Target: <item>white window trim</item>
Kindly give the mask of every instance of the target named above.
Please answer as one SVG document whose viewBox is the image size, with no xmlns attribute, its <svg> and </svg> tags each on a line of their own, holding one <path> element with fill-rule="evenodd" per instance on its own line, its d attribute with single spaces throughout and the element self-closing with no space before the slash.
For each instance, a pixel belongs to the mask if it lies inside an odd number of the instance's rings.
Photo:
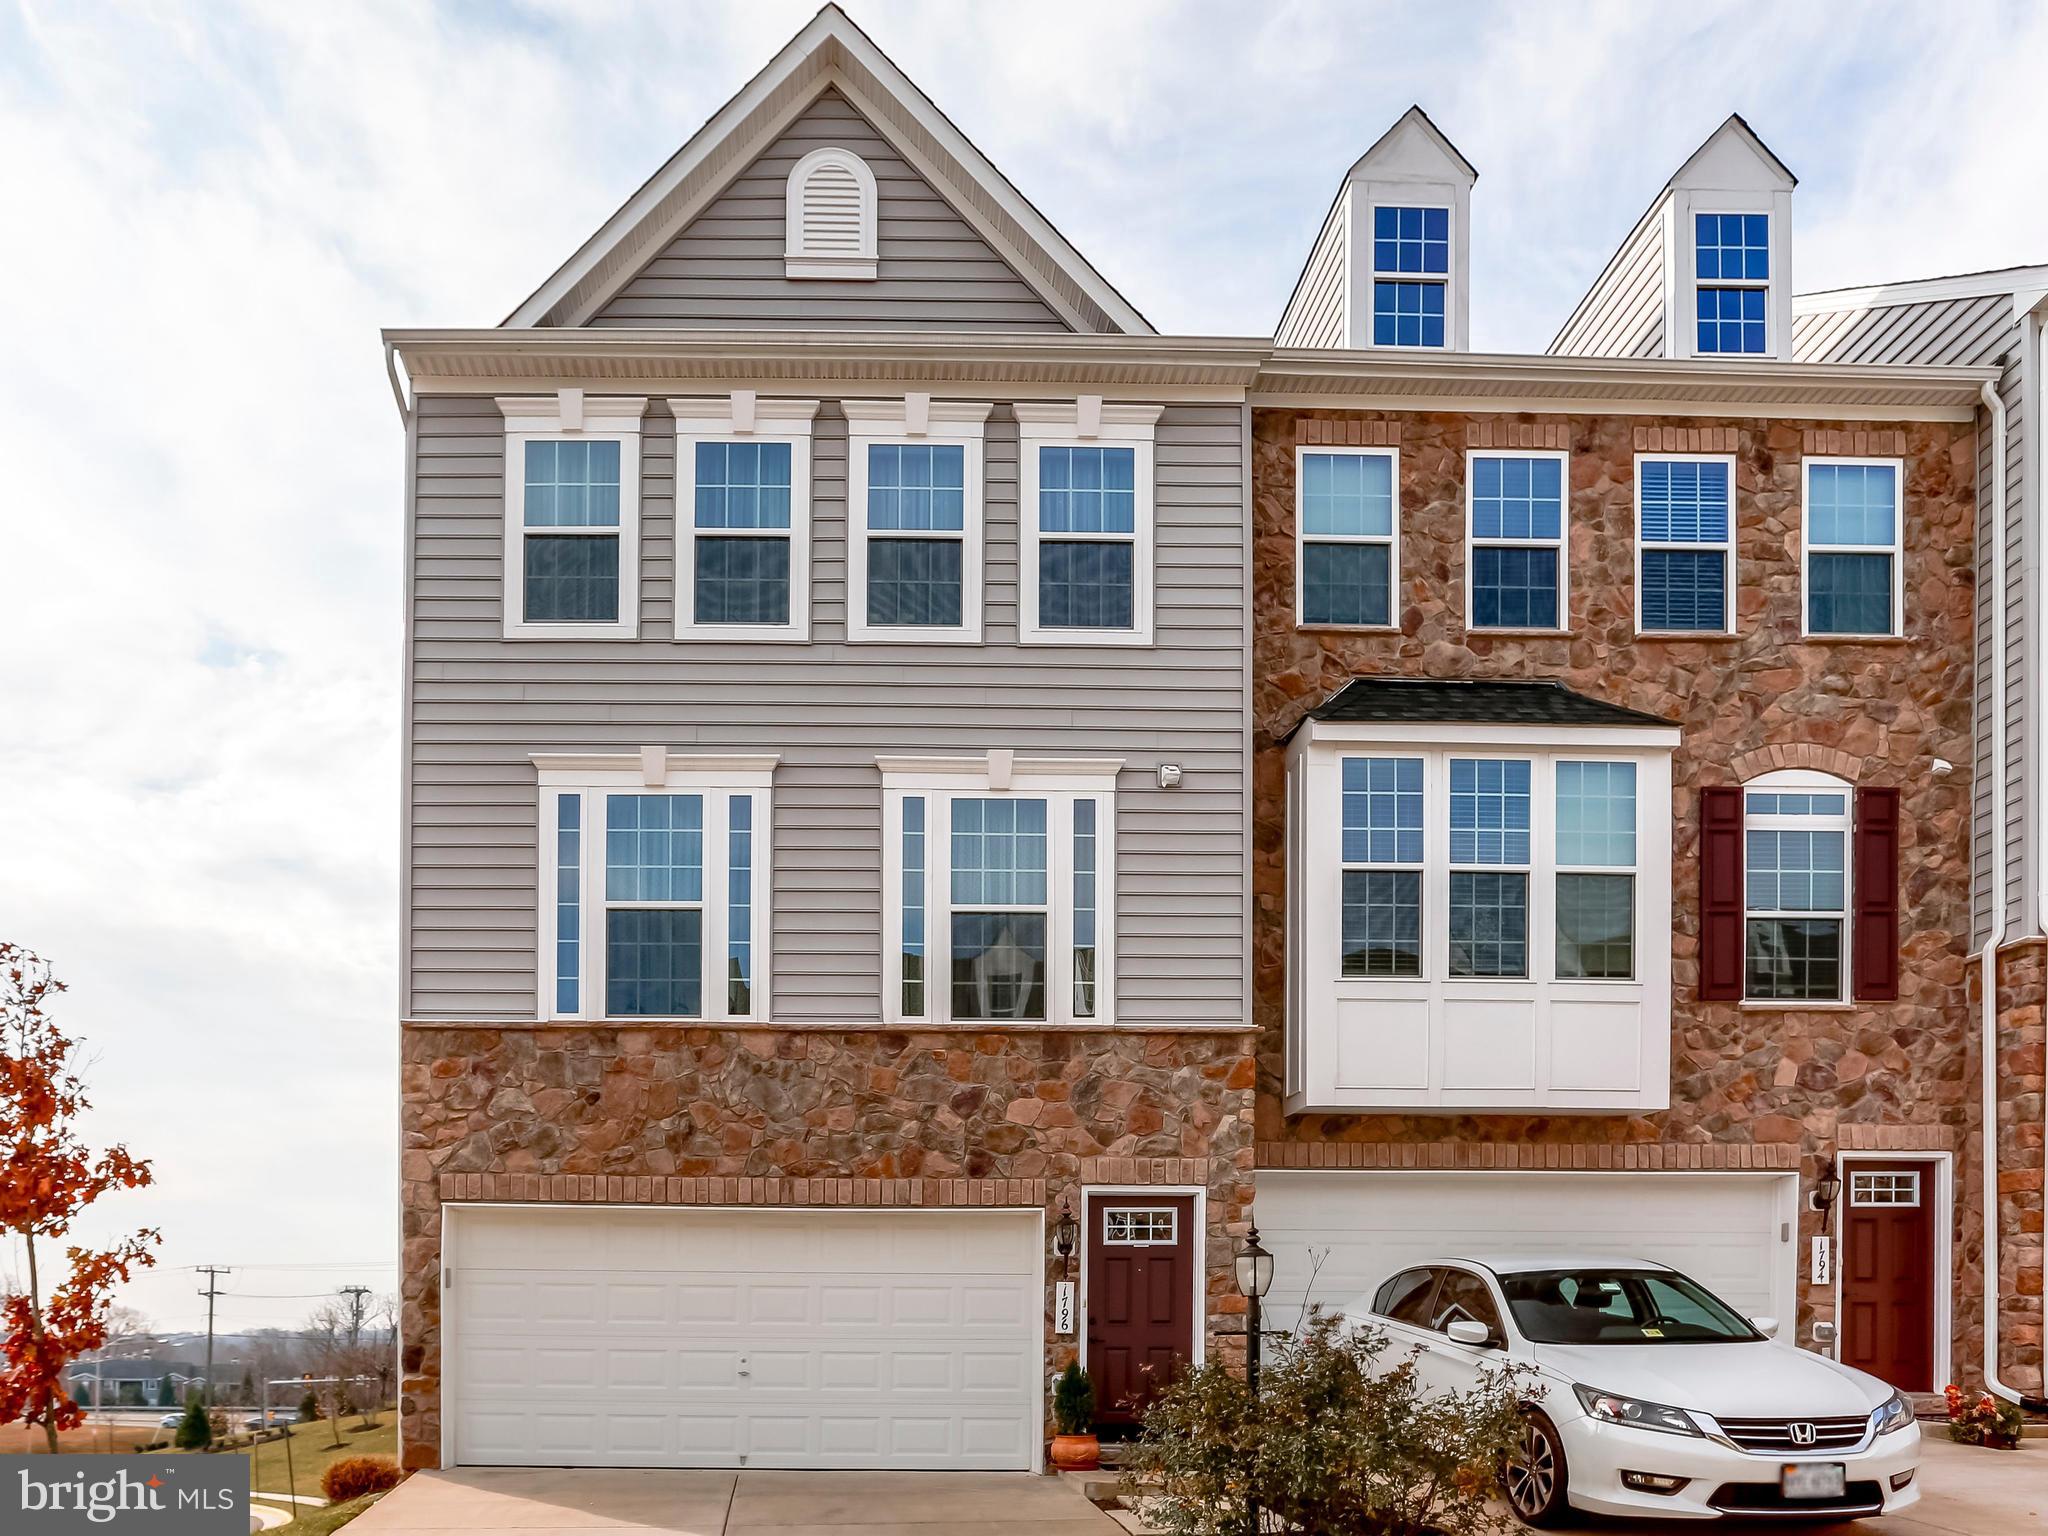
<svg viewBox="0 0 2048 1536">
<path fill-rule="evenodd" d="M 546 397 L 500 397 L 495 402 L 505 419 L 503 555 L 503 637 L 509 639 L 629 639 L 637 637 L 639 622 L 640 494 L 640 443 L 642 419 L 648 402 L 644 397 L 588 396 L 571 388 Z M 541 528 L 532 533 L 581 533 L 596 537 L 615 532 L 619 543 L 618 618 L 608 622 L 530 622 L 524 618 L 524 541 L 525 445 L 537 441 L 614 441 L 620 445 L 619 523 L 616 529 Z"/>
<path fill-rule="evenodd" d="M 676 419 L 673 632 L 677 641 L 720 640 L 804 643 L 810 639 L 810 578 L 812 505 L 811 440 L 817 400 L 735 397 L 670 399 L 668 403 Z M 695 621 L 695 451 L 698 444 L 740 442 L 786 443 L 791 447 L 790 570 L 790 622 L 780 625 L 704 623 Z M 712 537 L 781 537 L 781 530 L 705 530 Z"/>
<path fill-rule="evenodd" d="M 703 1011 L 682 1021 L 653 1015 L 621 1016 L 616 1022 L 631 1024 L 679 1022 L 766 1022 L 772 1018 L 772 780 L 779 756 L 771 754 L 671 755 L 662 747 L 646 747 L 635 753 L 531 753 L 538 777 L 538 938 L 537 1017 L 543 1020 L 605 1020 L 604 923 L 605 902 L 604 801 L 607 793 L 696 793 L 704 796 Z M 728 931 L 726 902 L 730 799 L 742 795 L 752 796 L 752 976 L 747 1014 L 733 1014 L 727 1009 L 726 974 Z M 581 794 L 579 1011 L 566 1013 L 555 1006 L 556 875 L 555 852 L 560 798 Z"/>
<path fill-rule="evenodd" d="M 1046 1019 L 1014 1022 L 1021 1027 L 1116 1028 L 1117 894 L 1116 780 L 1123 759 L 1026 758 L 999 749 L 981 757 L 877 757 L 883 781 L 883 1018 L 886 1023 L 950 1027 L 951 802 L 955 798 L 1044 798 L 1048 803 Z M 1096 982 L 1094 1014 L 1076 1018 L 1073 1006 L 1073 803 L 1082 798 L 1096 799 Z M 902 1008 L 903 802 L 907 795 L 925 798 L 925 1014 L 911 1017 Z M 961 1020 L 962 1028 L 1002 1027 L 1007 1021 Z"/>
<path fill-rule="evenodd" d="M 1755 206 L 1728 206 L 1689 201 L 1685 215 L 1685 253 L 1688 273 L 1685 351 L 1693 357 L 1715 360 L 1765 360 L 1778 357 L 1780 336 L 1777 303 L 1781 257 L 1777 238 L 1778 215 L 1769 202 L 1746 199 Z M 1702 279 L 1698 276 L 1697 217 L 1726 215 L 1764 216 L 1767 220 L 1767 250 L 1771 276 L 1765 280 L 1720 278 Z M 1700 290 L 1747 289 L 1765 293 L 1765 334 L 1763 351 L 1757 353 L 1704 351 L 1698 345 L 1697 295 Z M 1730 204 L 1746 201 L 1721 194 Z"/>
<path fill-rule="evenodd" d="M 1735 552 L 1738 527 L 1735 455 L 1729 454 L 1671 453 L 1642 453 L 1634 455 L 1635 503 L 1637 542 L 1634 579 L 1635 632 L 1642 637 L 1687 639 L 1716 638 L 1735 634 L 1737 566 Z M 1681 463 L 1720 463 L 1728 468 L 1728 538 L 1720 542 L 1694 542 L 1652 541 L 1643 534 L 1643 465 L 1650 462 Z M 1644 627 L 1643 574 L 1645 552 L 1652 550 L 1702 551 L 1720 549 L 1724 567 L 1724 611 L 1719 631 L 1651 629 Z"/>
<path fill-rule="evenodd" d="M 984 430 L 991 402 L 912 400 L 849 400 L 842 403 L 849 422 L 847 526 L 848 549 L 847 634 L 848 641 L 908 644 L 978 643 L 982 640 L 985 516 Z M 957 444 L 963 448 L 964 525 L 957 537 L 962 546 L 962 623 L 957 626 L 874 625 L 868 621 L 868 553 L 871 538 L 955 538 L 948 530 L 872 530 L 867 527 L 869 449 L 876 445 Z"/>
<path fill-rule="evenodd" d="M 1791 1010 L 1845 1006 L 1853 1001 L 1853 929 L 1855 913 L 1855 867 L 1856 785 L 1815 770 L 1788 769 L 1766 772 L 1742 784 L 1742 851 L 1743 989 L 1745 1005 L 1757 1008 Z M 1747 929 L 1752 918 L 1763 921 L 1834 918 L 1834 911 L 1796 912 L 1752 909 L 1749 903 L 1750 864 L 1747 839 L 1752 826 L 1747 797 L 1753 792 L 1818 792 L 1842 794 L 1846 803 L 1843 817 L 1770 815 L 1770 829 L 1840 831 L 1844 834 L 1843 905 L 1838 914 L 1841 926 L 1839 990 L 1833 998 L 1750 997 L 1747 992 Z"/>
<path fill-rule="evenodd" d="M 1105 1206 L 1101 1213 L 1103 1228 L 1102 1244 L 1106 1247 L 1176 1247 L 1179 1243 L 1178 1208 L 1171 1206 L 1118 1203 Z M 1166 1217 L 1166 1234 L 1163 1238 L 1149 1236 L 1141 1238 L 1124 1237 L 1115 1239 L 1108 1234 L 1109 1222 L 1120 1216 L 1125 1218 L 1140 1217 L 1146 1220 L 1148 1227 L 1160 1216 Z"/>
<path fill-rule="evenodd" d="M 1801 502 L 1800 613 L 1802 636 L 1823 640 L 1843 640 L 1897 638 L 1904 634 L 1903 594 L 1904 534 L 1906 521 L 1905 462 L 1899 458 L 1819 455 L 1801 460 Z M 1816 544 L 1811 535 L 1811 470 L 1816 465 L 1886 467 L 1893 469 L 1897 497 L 1891 546 L 1856 544 Z M 1811 629 L 1810 556 L 1814 553 L 1889 554 L 1891 558 L 1891 603 L 1890 628 L 1881 631 L 1857 632 L 1839 631 L 1817 632 Z"/>
<path fill-rule="evenodd" d="M 1556 450 L 1470 449 L 1466 453 L 1464 513 L 1464 625 L 1469 634 L 1562 634 L 1570 632 L 1570 544 L 1571 506 L 1570 453 Z M 1473 532 L 1476 491 L 1474 467 L 1479 460 L 1552 459 L 1560 465 L 1560 528 L 1557 538 L 1500 538 L 1476 539 Z M 1474 578 L 1474 550 L 1478 548 L 1555 548 L 1558 556 L 1558 623 L 1554 626 L 1481 626 L 1475 622 L 1473 604 Z"/>
<path fill-rule="evenodd" d="M 785 211 L 785 276 L 790 279 L 873 280 L 878 276 L 878 189 L 872 170 L 861 157 L 840 146 L 825 146 L 807 153 L 793 168 L 786 184 Z M 834 164 L 848 171 L 858 184 L 860 195 L 859 251 L 855 254 L 810 252 L 803 245 L 805 191 L 811 174 L 822 164 Z"/>
<path fill-rule="evenodd" d="M 1454 350 L 1456 331 L 1453 306 L 1452 277 L 1457 271 L 1459 233 L 1456 207 L 1447 201 L 1394 201 L 1382 199 L 1369 203 L 1365 230 L 1367 285 L 1363 300 L 1365 341 L 1370 348 L 1405 353 Z M 1442 209 L 1447 215 L 1447 270 L 1446 274 L 1412 273 L 1377 268 L 1375 234 L 1378 208 Z M 1437 283 L 1444 292 L 1444 343 L 1440 346 L 1379 343 L 1374 337 L 1376 283 L 1383 281 Z"/>
<path fill-rule="evenodd" d="M 1849 1170 L 1849 1203 L 1852 1207 L 1874 1209 L 1919 1209 L 1923 1203 L 1923 1190 L 1920 1169 Z M 1887 1198 L 1872 1198 L 1880 1192 L 1876 1182 L 1887 1181 L 1881 1190 Z M 1897 1193 L 1910 1196 L 1906 1199 L 1889 1198 Z"/>
<path fill-rule="evenodd" d="M 1295 627 L 1381 633 L 1399 630 L 1401 615 L 1401 507 L 1400 450 L 1396 447 L 1315 446 L 1297 446 L 1295 466 Z M 1389 462 L 1391 481 L 1391 522 L 1389 535 L 1309 535 L 1305 528 L 1305 462 L 1312 455 L 1386 458 Z M 1386 545 L 1389 551 L 1388 621 L 1384 624 L 1343 624 L 1305 619 L 1304 611 L 1306 547 L 1310 544 Z"/>
<path fill-rule="evenodd" d="M 1162 406 L 1108 403 L 1096 398 L 1083 401 L 1019 402 L 1014 406 L 1020 433 L 1019 500 L 1019 641 L 1023 644 L 1079 646 L 1108 645 L 1151 646 L 1154 633 L 1155 434 Z M 1041 447 L 1131 447 L 1134 451 L 1133 621 L 1132 629 L 1045 628 L 1039 624 L 1039 523 L 1040 451 Z M 1124 535 L 1058 535 L 1053 542 L 1080 540 L 1122 542 Z"/>
</svg>

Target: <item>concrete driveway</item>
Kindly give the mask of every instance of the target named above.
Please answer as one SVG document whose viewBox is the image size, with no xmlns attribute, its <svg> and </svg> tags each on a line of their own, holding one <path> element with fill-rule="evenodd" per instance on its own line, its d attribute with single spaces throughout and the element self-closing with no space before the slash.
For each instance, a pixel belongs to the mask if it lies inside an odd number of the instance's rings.
<svg viewBox="0 0 2048 1536">
<path fill-rule="evenodd" d="M 503 1532 L 539 1536 L 555 1532 L 638 1531 L 667 1536 L 938 1536 L 942 1532 L 972 1531 L 977 1536 L 1122 1536 L 1118 1526 L 1059 1479 L 1028 1474 L 932 1473 L 731 1472 L 587 1469 L 466 1469 L 416 1474 L 350 1524 L 351 1536 L 432 1536 L 455 1532 Z"/>
</svg>

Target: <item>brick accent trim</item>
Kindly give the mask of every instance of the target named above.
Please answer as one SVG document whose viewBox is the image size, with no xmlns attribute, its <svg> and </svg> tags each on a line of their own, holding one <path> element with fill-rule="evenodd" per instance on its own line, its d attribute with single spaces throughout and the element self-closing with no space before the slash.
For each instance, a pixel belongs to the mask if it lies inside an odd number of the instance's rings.
<svg viewBox="0 0 2048 1536">
<path fill-rule="evenodd" d="M 1210 1181 L 1210 1163 L 1201 1159 L 1164 1158 L 1098 1157 L 1080 1159 L 1080 1180 L 1081 1184 L 1110 1184 L 1206 1186 Z"/>
<path fill-rule="evenodd" d="M 986 1207 L 1002 1206 L 1043 1207 L 1048 1201 L 1046 1180 L 1015 1178 L 826 1178 L 627 1176 L 503 1173 L 452 1173 L 439 1176 L 439 1197 L 444 1203 L 473 1201 L 687 1205 Z"/>
<path fill-rule="evenodd" d="M 1912 1125 L 1845 1123 L 1837 1127 L 1837 1148 L 1844 1151 L 1953 1151 L 1955 1146 L 1955 1128 L 1945 1125 Z"/>
<path fill-rule="evenodd" d="M 1467 427 L 1467 447 L 1473 449 L 1529 449 L 1567 451 L 1571 448 L 1571 424 L 1567 422 L 1532 422 L 1481 419 L 1472 421 Z"/>
<path fill-rule="evenodd" d="M 1343 419 L 1297 418 L 1297 444 L 1305 446 L 1325 445 L 1338 446 L 1399 447 L 1402 431 L 1398 421 L 1353 417 Z"/>
<path fill-rule="evenodd" d="M 1810 429 L 1802 432 L 1802 454 L 1810 456 L 1904 456 L 1907 452 L 1907 434 L 1900 430 L 1822 430 Z"/>
<path fill-rule="evenodd" d="M 1707 1171 L 1797 1171 L 1800 1166 L 1800 1146 L 1788 1143 L 1598 1143 L 1594 1144 L 1430 1142 L 1422 1143 L 1368 1142 L 1311 1143 L 1262 1141 L 1257 1146 L 1258 1169 L 1347 1168 L 1412 1170 Z"/>
<path fill-rule="evenodd" d="M 1864 760 L 1837 749 L 1810 743 L 1795 742 L 1774 744 L 1738 755 L 1730 760 L 1730 769 L 1737 780 L 1744 782 L 1765 772 L 1783 769 L 1805 769 L 1828 773 L 1855 785 L 1864 775 Z"/>
<path fill-rule="evenodd" d="M 1633 448 L 1635 452 L 1690 453 L 1738 453 L 1739 430 L 1733 426 L 1712 427 L 1651 426 L 1639 425 L 1633 428 Z"/>
</svg>

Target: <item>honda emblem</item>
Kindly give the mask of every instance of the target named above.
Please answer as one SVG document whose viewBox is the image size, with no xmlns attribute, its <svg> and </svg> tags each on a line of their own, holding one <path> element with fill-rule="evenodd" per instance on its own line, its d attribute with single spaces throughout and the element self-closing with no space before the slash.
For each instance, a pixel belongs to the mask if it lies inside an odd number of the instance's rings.
<svg viewBox="0 0 2048 1536">
<path fill-rule="evenodd" d="M 1811 1447 L 1817 1442 L 1817 1427 L 1811 1422 L 1795 1421 L 1788 1424 L 1788 1436 L 1791 1444 L 1797 1447 Z"/>
</svg>

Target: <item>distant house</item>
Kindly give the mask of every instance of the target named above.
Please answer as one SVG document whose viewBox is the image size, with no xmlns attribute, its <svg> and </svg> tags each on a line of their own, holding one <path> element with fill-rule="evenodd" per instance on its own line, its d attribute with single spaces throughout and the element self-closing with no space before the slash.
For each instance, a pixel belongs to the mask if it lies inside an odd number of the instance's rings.
<svg viewBox="0 0 2048 1536">
<path fill-rule="evenodd" d="M 196 1366 L 188 1362 L 109 1358 L 104 1360 L 82 1360 L 72 1363 L 66 1374 L 66 1387 L 74 1400 L 84 1405 L 149 1406 L 160 1402 L 165 1378 L 170 1381 L 173 1401 L 181 1404 L 192 1389 L 205 1386 L 205 1377 Z"/>
</svg>

